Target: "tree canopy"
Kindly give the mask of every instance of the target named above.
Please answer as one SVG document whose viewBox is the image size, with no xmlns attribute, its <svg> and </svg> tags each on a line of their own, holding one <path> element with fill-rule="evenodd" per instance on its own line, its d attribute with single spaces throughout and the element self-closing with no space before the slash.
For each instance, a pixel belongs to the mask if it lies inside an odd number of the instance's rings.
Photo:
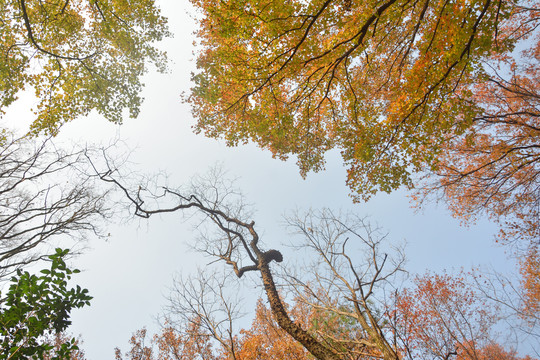
<svg viewBox="0 0 540 360">
<path fill-rule="evenodd" d="M 340 151 L 348 171 L 347 181 L 355 200 L 367 199 L 378 191 L 390 192 L 401 186 L 444 190 L 456 214 L 464 217 L 485 212 L 497 219 L 511 214 L 520 234 L 537 231 L 537 212 L 531 213 L 538 202 L 538 85 L 538 3 L 534 1 L 471 0 L 467 1 L 425 0 L 351 1 L 347 0 L 285 1 L 223 1 L 191 0 L 200 12 L 198 66 L 190 99 L 197 122 L 196 130 L 212 137 L 226 139 L 229 145 L 252 141 L 283 159 L 295 154 L 302 174 L 324 168 L 324 154 L 333 148 Z M 525 54 L 513 51 L 523 40 L 534 43 Z M 431 175 L 435 184 L 419 184 L 418 173 Z"/>
<path fill-rule="evenodd" d="M 0 23 L 0 54 L 2 58 L 0 69 L 0 115 L 16 100 L 19 92 L 33 89 L 38 100 L 34 110 L 36 117 L 32 126 L 34 132 L 54 133 L 59 125 L 95 110 L 109 121 L 122 122 L 123 110 L 128 110 L 131 117 L 137 117 L 142 99 L 139 93 L 142 88 L 141 76 L 147 71 L 149 62 L 164 72 L 166 63 L 165 53 L 157 49 L 153 43 L 169 35 L 166 22 L 153 0 L 131 2 L 124 0 L 101 0 L 49 1 L 3 0 L 1 4 Z"/>
</svg>

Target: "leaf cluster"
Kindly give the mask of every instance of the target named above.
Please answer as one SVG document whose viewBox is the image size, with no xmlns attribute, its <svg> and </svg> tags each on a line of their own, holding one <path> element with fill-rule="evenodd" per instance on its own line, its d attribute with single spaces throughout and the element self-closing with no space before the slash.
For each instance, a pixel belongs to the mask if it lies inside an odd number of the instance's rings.
<svg viewBox="0 0 540 360">
<path fill-rule="evenodd" d="M 12 277 L 11 283 L 5 296 L 0 303 L 0 359 L 25 359 L 33 357 L 44 358 L 55 346 L 43 341 L 44 336 L 64 331 L 71 324 L 70 313 L 74 309 L 89 305 L 92 297 L 88 295 L 88 290 L 77 285 L 74 289 L 68 287 L 68 280 L 80 270 L 68 268 L 63 258 L 68 254 L 68 250 L 56 249 L 56 253 L 49 257 L 51 264 L 50 269 L 42 269 L 39 276 L 18 270 L 17 275 Z M 77 350 L 76 339 L 72 338 L 63 343 L 51 359 L 68 359 L 71 352 Z"/>
<path fill-rule="evenodd" d="M 464 2 L 444 0 L 437 1 L 401 0 L 351 2 L 326 0 L 308 1 L 226 1 L 192 0 L 203 15 L 197 32 L 201 47 L 197 61 L 199 71 L 194 77 L 191 101 L 198 124 L 196 129 L 209 136 L 225 138 L 231 146 L 251 140 L 283 159 L 295 154 L 302 174 L 323 169 L 325 152 L 333 148 L 339 149 L 348 168 L 347 182 L 357 199 L 368 198 L 378 191 L 389 192 L 403 185 L 413 187 L 413 174 L 434 165 L 447 136 L 465 131 L 479 110 L 476 105 L 464 102 L 471 83 L 486 76 L 481 62 L 493 53 L 501 54 L 512 50 L 516 38 L 499 35 L 500 26 L 514 15 L 518 1 L 473 0 Z"/>
<path fill-rule="evenodd" d="M 153 0 L 147 0 L 134 2 L 123 0 L 28 1 L 22 0 L 2 0 L 1 4 L 0 23 L 0 53 L 3 59 L 0 65 L 0 114 L 17 99 L 18 91 L 33 89 L 38 100 L 34 110 L 36 117 L 32 127 L 34 133 L 55 133 L 60 125 L 77 117 L 88 115 L 93 109 L 110 121 L 121 122 L 123 111 L 128 109 L 130 117 L 137 117 L 142 99 L 139 94 L 143 86 L 140 78 L 148 70 L 148 64 L 153 64 L 161 71 L 165 71 L 166 63 L 165 53 L 155 48 L 154 43 L 170 35 L 165 21 Z"/>
</svg>

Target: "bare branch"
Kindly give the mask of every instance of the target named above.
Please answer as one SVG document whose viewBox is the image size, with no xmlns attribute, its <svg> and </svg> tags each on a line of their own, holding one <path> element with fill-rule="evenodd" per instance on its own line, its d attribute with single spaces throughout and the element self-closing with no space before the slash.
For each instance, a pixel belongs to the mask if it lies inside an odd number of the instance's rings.
<svg viewBox="0 0 540 360">
<path fill-rule="evenodd" d="M 109 193 L 99 184 L 91 173 L 87 171 L 84 153 L 90 149 L 76 149 L 68 151 L 55 147 L 50 138 L 43 139 L 19 138 L 10 135 L 0 145 L 0 276 L 45 257 L 49 253 L 48 244 L 56 239 L 69 238 L 75 243 L 89 235 L 104 236 L 100 227 L 110 215 L 111 210 L 106 203 Z"/>
</svg>

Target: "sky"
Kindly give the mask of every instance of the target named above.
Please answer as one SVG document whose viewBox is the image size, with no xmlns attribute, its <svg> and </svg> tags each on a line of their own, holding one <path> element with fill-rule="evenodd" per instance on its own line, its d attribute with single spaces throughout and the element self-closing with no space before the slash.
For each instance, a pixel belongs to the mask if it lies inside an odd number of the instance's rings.
<svg viewBox="0 0 540 360">
<path fill-rule="evenodd" d="M 270 154 L 251 144 L 229 149 L 222 142 L 192 133 L 193 120 L 189 105 L 181 102 L 181 94 L 189 91 L 190 72 L 194 70 L 193 33 L 196 27 L 188 1 L 158 1 L 175 37 L 162 42 L 159 47 L 166 50 L 171 61 L 169 74 L 161 74 L 151 71 L 145 78 L 144 101 L 138 119 L 125 118 L 123 126 L 110 123 L 96 115 L 74 121 L 63 128 L 56 142 L 107 143 L 117 137 L 134 149 L 131 158 L 135 170 L 148 173 L 165 172 L 169 175 L 169 183 L 181 185 L 196 173 L 204 173 L 211 165 L 220 164 L 233 177 L 239 178 L 237 184 L 255 210 L 254 218 L 264 243 L 283 250 L 282 244 L 287 243 L 288 235 L 282 224 L 282 215 L 290 210 L 328 207 L 332 209 L 351 210 L 376 222 L 389 233 L 389 239 L 396 243 L 406 242 L 407 268 L 411 273 L 435 272 L 478 266 L 493 266 L 501 271 L 513 269 L 513 262 L 507 259 L 504 249 L 494 244 L 493 237 L 497 228 L 487 220 L 480 220 L 474 226 L 465 227 L 446 210 L 443 204 L 429 204 L 419 212 L 412 209 L 406 191 L 377 195 L 367 203 L 353 204 L 345 183 L 346 173 L 338 153 L 332 151 L 327 157 L 326 170 L 302 179 L 293 159 L 285 162 L 271 158 Z M 185 222 L 179 214 L 171 214 L 146 221 L 136 220 L 128 222 L 119 220 L 106 230 L 111 234 L 107 240 L 89 239 L 88 251 L 74 261 L 75 266 L 84 271 L 75 279 L 77 283 L 89 289 L 93 298 L 91 306 L 74 312 L 70 332 L 82 335 L 84 352 L 89 360 L 114 359 L 114 347 L 128 348 L 128 341 L 132 333 L 145 326 L 151 331 L 159 330 L 155 319 L 166 304 L 165 296 L 175 273 L 190 274 L 199 266 L 204 266 L 210 261 L 193 253 L 187 244 L 195 238 L 190 224 Z M 21 100 L 9 108 L 4 118 L 23 130 L 30 118 L 29 108 L 33 101 L 30 94 L 22 94 Z M 245 303 L 247 311 L 255 308 L 254 300 Z"/>
</svg>

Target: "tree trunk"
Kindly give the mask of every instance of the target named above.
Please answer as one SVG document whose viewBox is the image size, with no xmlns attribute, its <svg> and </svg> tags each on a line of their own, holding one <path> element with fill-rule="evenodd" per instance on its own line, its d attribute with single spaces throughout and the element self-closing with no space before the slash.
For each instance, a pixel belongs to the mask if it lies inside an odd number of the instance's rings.
<svg viewBox="0 0 540 360">
<path fill-rule="evenodd" d="M 260 261 L 259 268 L 269 303 L 273 314 L 279 326 L 299 342 L 313 355 L 320 360 L 340 360 L 340 357 L 331 350 L 320 343 L 298 325 L 290 319 L 281 301 L 273 280 L 268 263 L 264 261 Z"/>
</svg>

